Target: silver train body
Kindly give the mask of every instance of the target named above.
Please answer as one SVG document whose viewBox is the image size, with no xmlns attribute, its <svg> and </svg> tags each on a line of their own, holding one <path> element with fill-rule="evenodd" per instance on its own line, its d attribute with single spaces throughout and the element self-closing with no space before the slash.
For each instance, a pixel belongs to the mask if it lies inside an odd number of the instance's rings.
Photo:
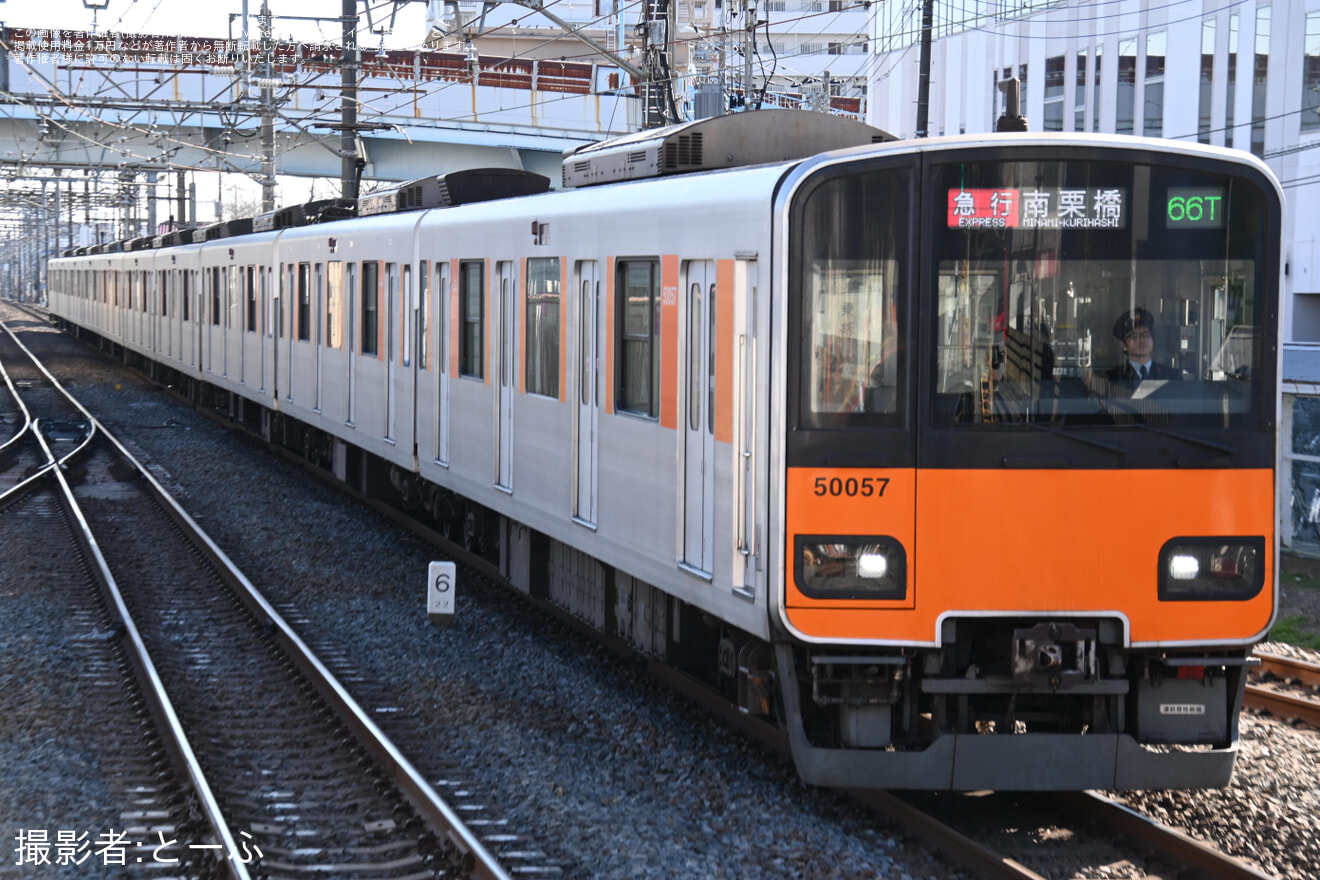
<svg viewBox="0 0 1320 880">
<path fill-rule="evenodd" d="M 165 247 L 71 256 L 52 263 L 49 309 L 64 325 L 89 335 L 315 460 L 358 489 L 423 511 L 442 529 L 492 559 L 519 589 L 559 605 L 599 630 L 719 683 L 748 711 L 786 726 L 804 779 L 826 785 L 934 788 L 1152 787 L 1224 784 L 1236 749 L 1236 677 L 1249 637 L 1214 638 L 1210 665 L 1225 670 L 1223 719 L 1204 753 L 1166 760 L 1120 728 L 1111 737 L 1053 734 L 983 737 L 966 727 L 903 744 L 941 719 L 906 696 L 911 681 L 943 668 L 931 659 L 959 638 L 945 621 L 916 639 L 872 630 L 831 636 L 879 605 L 834 600 L 816 618 L 795 617 L 785 584 L 794 581 L 793 469 L 870 467 L 895 487 L 919 464 L 911 457 L 868 462 L 855 444 L 841 461 L 793 451 L 795 314 L 790 305 L 795 200 L 818 180 L 852 167 L 913 167 L 941 153 L 1003 157 L 1006 144 L 1037 156 L 1057 156 L 1061 148 L 1098 162 L 1111 156 L 1177 166 L 1190 153 L 1210 172 L 1237 167 L 1221 153 L 1162 142 L 1088 137 L 990 136 L 884 143 L 692 174 L 677 174 L 403 213 L 388 213 Z M 1131 624 L 1087 636 L 1116 658 L 1105 674 L 1136 684 Z M 1156 714 L 1141 719 L 1152 743 L 1178 739 Z M 924 332 L 901 309 L 920 309 L 910 297 L 897 305 L 905 334 Z M 898 523 L 894 528 L 914 576 L 916 551 Z M 591 174 L 590 156 L 569 157 L 565 169 Z M 594 167 L 634 161 L 605 151 Z M 838 260 L 834 272 L 848 274 L 861 263 Z M 833 730 L 822 736 L 811 727 L 824 717 Z M 944 601 L 932 585 L 921 601 Z"/>
</svg>

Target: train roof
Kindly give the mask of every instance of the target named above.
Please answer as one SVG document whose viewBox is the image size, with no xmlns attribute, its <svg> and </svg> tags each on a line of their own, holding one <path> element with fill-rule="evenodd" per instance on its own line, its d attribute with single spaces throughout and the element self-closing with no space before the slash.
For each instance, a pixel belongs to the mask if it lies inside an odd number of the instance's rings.
<svg viewBox="0 0 1320 880">
<path fill-rule="evenodd" d="M 664 128 L 647 130 L 580 147 L 566 153 L 562 164 L 563 186 L 580 187 L 686 173 L 773 163 L 799 159 L 842 148 L 896 141 L 892 134 L 847 117 L 809 111 L 772 109 L 739 113 L 693 121 Z"/>
</svg>

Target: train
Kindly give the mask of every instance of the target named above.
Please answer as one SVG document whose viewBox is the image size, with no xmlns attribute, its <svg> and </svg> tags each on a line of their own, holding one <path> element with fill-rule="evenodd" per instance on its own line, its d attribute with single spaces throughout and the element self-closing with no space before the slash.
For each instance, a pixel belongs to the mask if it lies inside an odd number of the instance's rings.
<svg viewBox="0 0 1320 880">
<path fill-rule="evenodd" d="M 56 322 L 317 464 L 357 490 L 408 509 L 498 567 L 512 585 L 644 655 L 686 672 L 786 734 L 801 779 L 818 786 L 940 790 L 1158 789 L 1226 786 L 1238 751 L 1240 709 L 1253 645 L 1269 632 L 1277 602 L 1282 190 L 1264 163 L 1244 152 L 1158 139 L 1071 133 L 1000 133 L 903 140 L 856 121 L 801 111 L 752 111 L 633 134 L 566 153 L 559 183 L 517 170 L 471 169 L 433 175 L 354 202 L 328 202 L 169 235 L 76 249 L 49 264 L 49 309 Z"/>
</svg>

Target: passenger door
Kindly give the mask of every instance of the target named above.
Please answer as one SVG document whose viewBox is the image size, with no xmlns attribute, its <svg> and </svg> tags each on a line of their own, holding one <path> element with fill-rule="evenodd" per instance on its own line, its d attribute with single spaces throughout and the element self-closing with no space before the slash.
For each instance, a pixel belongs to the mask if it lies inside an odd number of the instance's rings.
<svg viewBox="0 0 1320 880">
<path fill-rule="evenodd" d="M 385 307 L 379 317 L 385 324 L 386 347 L 384 360 L 386 365 L 385 374 L 386 391 L 384 429 L 385 440 L 393 441 L 395 436 L 395 417 L 397 406 L 395 384 L 397 353 L 400 342 L 400 293 L 399 272 L 398 263 L 386 263 L 387 294 Z"/>
<path fill-rule="evenodd" d="M 325 326 L 326 306 L 325 283 L 325 271 L 323 263 L 317 261 L 314 265 L 314 293 L 312 309 L 312 339 L 315 369 L 314 382 L 314 411 L 320 413 L 322 409 L 322 368 L 323 348 L 326 341 L 324 334 L 328 331 Z"/>
<path fill-rule="evenodd" d="M 514 382 L 516 374 L 515 349 L 517 339 L 515 334 L 516 312 L 516 274 L 513 262 L 500 262 L 497 269 L 499 281 L 498 312 L 499 356 L 498 378 L 497 453 L 496 485 L 507 491 L 512 491 L 512 456 L 513 448 L 512 421 L 514 390 Z"/>
<path fill-rule="evenodd" d="M 684 467 L 683 560 L 687 565 L 704 573 L 713 571 L 714 426 L 715 368 L 714 335 L 716 273 L 713 261 L 694 261 L 687 263 L 686 282 L 686 342 L 684 434 Z"/>
<path fill-rule="evenodd" d="M 584 524 L 594 526 L 596 522 L 597 455 L 599 408 L 598 375 L 599 280 L 597 262 L 584 260 L 578 264 L 576 309 L 578 346 L 577 350 L 576 435 L 574 469 L 573 517 Z"/>
<path fill-rule="evenodd" d="M 434 457 L 437 462 L 448 465 L 449 459 L 449 437 L 450 353 L 451 297 L 457 298 L 456 292 L 451 290 L 451 262 L 436 260 L 434 286 L 436 299 L 434 313 L 435 332 L 437 340 L 436 351 L 436 404 L 434 416 L 435 446 Z"/>
</svg>

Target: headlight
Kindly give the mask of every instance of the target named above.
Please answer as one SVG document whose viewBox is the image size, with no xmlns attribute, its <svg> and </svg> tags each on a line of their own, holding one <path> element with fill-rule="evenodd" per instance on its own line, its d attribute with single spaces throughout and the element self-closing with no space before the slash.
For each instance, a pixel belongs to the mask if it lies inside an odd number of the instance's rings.
<svg viewBox="0 0 1320 880">
<path fill-rule="evenodd" d="M 1221 600 L 1240 601 L 1255 597 L 1264 586 L 1265 554 L 1264 537 L 1220 536 L 1174 538 L 1164 545 L 1159 555 L 1159 598 L 1163 601 L 1195 600 L 1200 601 Z"/>
<path fill-rule="evenodd" d="M 795 543 L 796 556 L 795 573 L 797 586 L 803 594 L 815 598 L 871 599 L 903 599 L 906 594 L 906 556 L 902 545 L 894 538 L 879 536 L 797 536 Z"/>
</svg>

